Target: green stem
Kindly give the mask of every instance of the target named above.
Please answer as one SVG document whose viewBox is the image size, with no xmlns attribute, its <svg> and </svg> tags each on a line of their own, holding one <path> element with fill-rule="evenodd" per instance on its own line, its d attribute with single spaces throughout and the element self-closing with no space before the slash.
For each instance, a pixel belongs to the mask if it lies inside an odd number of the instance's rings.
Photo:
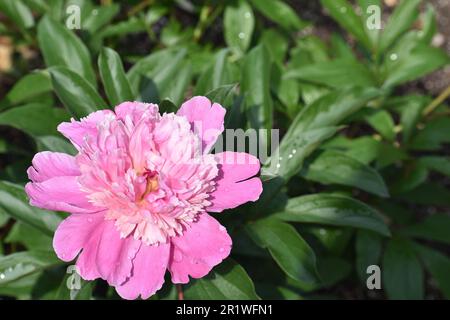
<svg viewBox="0 0 450 320">
<path fill-rule="evenodd" d="M 199 21 L 194 31 L 194 40 L 198 42 L 201 38 L 204 32 L 220 14 L 223 8 L 222 4 L 217 6 L 213 10 L 213 8 L 209 6 L 205 6 L 201 8 L 200 14 Z"/>
<path fill-rule="evenodd" d="M 153 0 L 145 0 L 143 1 L 142 1 L 133 7 L 132 7 L 128 13 L 128 16 L 132 16 L 143 10 L 146 7 L 152 4 Z"/>
<path fill-rule="evenodd" d="M 439 107 L 450 95 L 450 86 L 449 86 L 434 100 L 424 109 L 423 114 L 425 116 L 427 116 L 434 112 L 438 106 Z"/>
</svg>

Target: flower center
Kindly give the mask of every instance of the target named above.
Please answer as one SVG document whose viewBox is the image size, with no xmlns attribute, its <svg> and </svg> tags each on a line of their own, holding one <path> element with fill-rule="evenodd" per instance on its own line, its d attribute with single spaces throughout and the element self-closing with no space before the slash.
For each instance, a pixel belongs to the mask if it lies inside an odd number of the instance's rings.
<svg viewBox="0 0 450 320">
<path fill-rule="evenodd" d="M 158 176 L 156 172 L 148 170 L 146 170 L 144 174 L 146 178 L 146 185 L 145 190 L 138 200 L 139 203 L 145 203 L 146 200 L 145 200 L 148 195 L 152 192 L 158 191 L 159 187 L 158 180 Z"/>
</svg>

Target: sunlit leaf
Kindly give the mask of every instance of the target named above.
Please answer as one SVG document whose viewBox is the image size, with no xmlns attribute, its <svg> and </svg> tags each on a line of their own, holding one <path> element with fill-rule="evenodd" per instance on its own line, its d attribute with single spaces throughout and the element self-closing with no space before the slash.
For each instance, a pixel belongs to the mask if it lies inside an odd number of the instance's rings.
<svg viewBox="0 0 450 320">
<path fill-rule="evenodd" d="M 345 226 L 365 229 L 373 231 L 385 236 L 389 236 L 390 232 L 383 220 L 381 215 L 375 210 L 362 202 L 351 198 L 339 195 L 321 193 L 317 194 L 302 196 L 289 199 L 286 208 L 281 212 L 276 215 L 279 219 L 292 222 L 311 223 L 339 226 Z"/>
<path fill-rule="evenodd" d="M 228 259 L 213 269 L 213 270 L 208 276 L 195 280 L 187 288 L 185 294 L 187 299 L 204 300 L 230 299 L 237 300 L 255 300 L 259 299 L 256 294 L 252 280 L 248 276 L 244 269 L 239 265 L 230 259 Z"/>
</svg>

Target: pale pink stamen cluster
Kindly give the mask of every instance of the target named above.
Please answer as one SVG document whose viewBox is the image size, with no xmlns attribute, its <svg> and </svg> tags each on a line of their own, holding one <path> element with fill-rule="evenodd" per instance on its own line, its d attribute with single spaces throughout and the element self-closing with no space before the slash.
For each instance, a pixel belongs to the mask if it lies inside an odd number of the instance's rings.
<svg viewBox="0 0 450 320">
<path fill-rule="evenodd" d="M 87 135 L 80 147 L 79 153 L 76 158 L 81 174 L 78 180 L 82 190 L 87 193 L 90 202 L 100 208 L 107 208 L 105 219 L 114 220 L 122 238 L 132 235 L 135 239 L 139 239 L 148 245 L 166 243 L 169 238 L 181 234 L 210 203 L 207 199 L 215 186 L 214 180 L 218 174 L 218 167 L 214 155 L 202 153 L 200 138 L 191 130 L 191 126 L 185 117 L 172 114 L 159 115 L 157 106 L 144 104 L 132 112 L 121 112 L 120 106 L 116 109 L 116 113 L 110 112 L 96 125 L 97 135 Z"/>
</svg>

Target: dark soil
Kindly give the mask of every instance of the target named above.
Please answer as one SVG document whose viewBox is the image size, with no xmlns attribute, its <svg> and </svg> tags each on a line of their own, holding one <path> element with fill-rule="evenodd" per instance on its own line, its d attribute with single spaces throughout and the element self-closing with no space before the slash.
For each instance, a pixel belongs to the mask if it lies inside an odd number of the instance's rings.
<svg viewBox="0 0 450 320">
<path fill-rule="evenodd" d="M 443 48 L 450 54 L 450 0 L 430 0 L 429 2 L 433 5 L 435 9 L 437 14 L 438 28 L 438 34 L 436 35 L 434 40 L 435 44 Z M 449 66 L 444 69 L 438 71 L 431 75 L 427 77 L 423 80 L 425 87 L 431 93 L 435 95 L 443 91 L 446 87 L 450 86 L 450 68 Z"/>
</svg>

